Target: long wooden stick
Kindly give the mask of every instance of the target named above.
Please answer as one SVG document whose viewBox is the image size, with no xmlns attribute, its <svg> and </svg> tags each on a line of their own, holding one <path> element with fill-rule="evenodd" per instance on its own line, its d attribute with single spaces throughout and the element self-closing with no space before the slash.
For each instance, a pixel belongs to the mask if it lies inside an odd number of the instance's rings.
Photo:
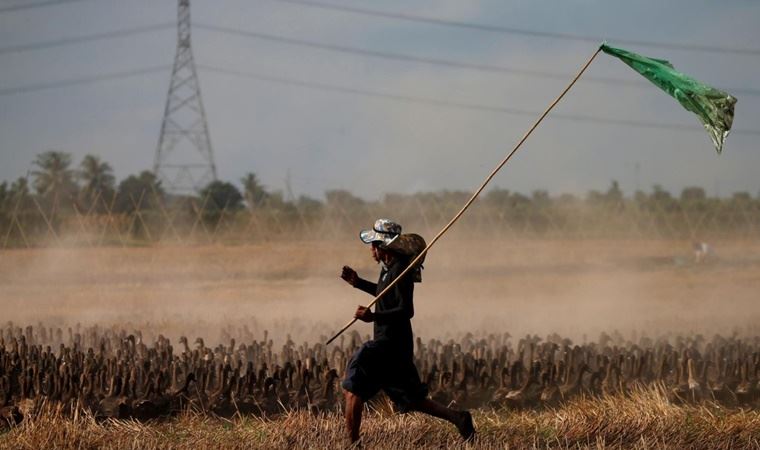
<svg viewBox="0 0 760 450">
<path fill-rule="evenodd" d="M 573 86 L 589 66 L 601 50 L 600 46 L 559 96 L 555 99 L 520 140 L 511 151 L 495 168 L 486 178 L 480 186 L 460 210 L 436 236 L 428 243 L 426 247 L 389 285 L 378 294 L 368 306 L 369 309 L 376 304 L 389 290 L 393 288 L 400 279 L 407 274 L 438 240 L 464 213 L 484 189 L 491 180 L 510 159 L 549 113 Z M 324 344 L 328 345 L 338 337 L 346 330 L 358 320 L 354 318 Z"/>
</svg>

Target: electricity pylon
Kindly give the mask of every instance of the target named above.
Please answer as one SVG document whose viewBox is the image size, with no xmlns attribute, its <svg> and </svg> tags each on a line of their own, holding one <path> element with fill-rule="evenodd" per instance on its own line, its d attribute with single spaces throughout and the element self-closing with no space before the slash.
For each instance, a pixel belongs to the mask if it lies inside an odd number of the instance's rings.
<svg viewBox="0 0 760 450">
<path fill-rule="evenodd" d="M 176 53 L 154 164 L 154 172 L 161 180 L 165 189 L 170 193 L 181 194 L 193 194 L 210 182 L 217 179 L 212 147 L 205 113 L 202 101 L 199 82 L 191 48 L 190 0 L 178 0 L 178 40 Z"/>
</svg>

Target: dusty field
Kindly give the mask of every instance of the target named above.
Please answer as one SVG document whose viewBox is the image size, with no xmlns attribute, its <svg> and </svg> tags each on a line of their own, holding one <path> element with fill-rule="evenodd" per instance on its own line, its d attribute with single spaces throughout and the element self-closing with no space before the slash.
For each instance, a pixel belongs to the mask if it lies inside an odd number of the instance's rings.
<svg viewBox="0 0 760 450">
<path fill-rule="evenodd" d="M 626 337 L 642 332 L 653 334 L 672 332 L 730 333 L 735 330 L 755 334 L 760 317 L 760 241 L 713 242 L 718 257 L 711 265 L 695 266 L 690 242 L 654 241 L 625 241 L 443 240 L 433 249 L 427 260 L 423 283 L 416 287 L 414 328 L 422 338 L 469 332 L 509 331 L 512 335 L 557 333 L 580 340 L 596 338 L 600 331 L 620 330 Z M 181 334 L 206 337 L 211 343 L 220 338 L 221 328 L 247 325 L 256 333 L 267 327 L 276 339 L 290 333 L 295 340 L 318 339 L 349 319 L 356 305 L 372 299 L 344 284 L 337 276 L 343 264 L 354 266 L 363 277 L 374 279 L 379 271 L 370 258 L 368 249 L 351 236 L 343 244 L 307 242 L 279 243 L 245 246 L 12 250 L 0 252 L 0 302 L 3 306 L 2 319 L 24 324 L 48 323 L 60 325 L 130 323 L 157 330 L 173 338 Z M 372 332 L 369 325 L 359 324 L 357 329 L 363 334 Z"/>
</svg>

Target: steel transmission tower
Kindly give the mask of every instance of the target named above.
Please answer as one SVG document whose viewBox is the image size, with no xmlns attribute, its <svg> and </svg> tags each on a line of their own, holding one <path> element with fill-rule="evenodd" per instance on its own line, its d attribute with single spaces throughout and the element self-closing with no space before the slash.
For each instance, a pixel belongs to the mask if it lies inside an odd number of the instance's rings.
<svg viewBox="0 0 760 450">
<path fill-rule="evenodd" d="M 178 40 L 176 53 L 154 164 L 154 172 L 162 181 L 166 191 L 177 194 L 187 194 L 194 193 L 211 181 L 216 180 L 216 169 L 206 117 L 202 102 L 200 87 L 191 47 L 190 0 L 178 0 Z"/>
</svg>

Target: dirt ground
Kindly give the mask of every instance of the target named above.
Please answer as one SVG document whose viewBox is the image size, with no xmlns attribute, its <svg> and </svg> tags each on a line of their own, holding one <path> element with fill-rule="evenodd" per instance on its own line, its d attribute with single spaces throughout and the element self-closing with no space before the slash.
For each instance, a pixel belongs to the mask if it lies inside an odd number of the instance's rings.
<svg viewBox="0 0 760 450">
<path fill-rule="evenodd" d="M 690 241 L 442 240 L 428 255 L 422 284 L 416 285 L 414 329 L 422 339 L 472 333 L 507 332 L 513 335 L 558 333 L 579 341 L 596 339 L 600 332 L 618 330 L 627 338 L 668 333 L 733 333 L 759 335 L 760 313 L 760 241 L 734 241 L 712 242 L 716 255 L 706 265 L 695 264 Z M 210 344 L 223 338 L 222 329 L 233 331 L 246 325 L 257 337 L 266 328 L 276 340 L 290 334 L 296 342 L 323 338 L 351 318 L 355 305 L 368 303 L 372 298 L 346 285 L 338 276 L 344 264 L 353 266 L 363 277 L 375 280 L 379 269 L 370 258 L 368 248 L 350 237 L 344 242 L 297 242 L 234 246 L 124 248 L 71 248 L 0 251 L 0 320 L 31 326 L 40 322 L 57 326 L 123 324 L 176 338 L 181 334 L 205 337 Z M 363 335 L 371 333 L 371 325 L 359 324 L 354 327 Z"/>
</svg>

